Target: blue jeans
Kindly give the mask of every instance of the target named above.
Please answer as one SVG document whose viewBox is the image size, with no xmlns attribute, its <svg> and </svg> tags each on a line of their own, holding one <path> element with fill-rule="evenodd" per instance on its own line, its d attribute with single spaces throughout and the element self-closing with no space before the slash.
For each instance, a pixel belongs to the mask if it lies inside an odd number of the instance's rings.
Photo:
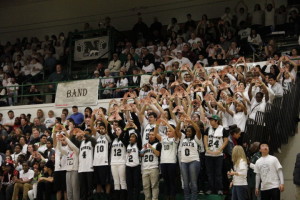
<svg viewBox="0 0 300 200">
<path fill-rule="evenodd" d="M 220 191 L 218 190 L 223 190 L 222 174 L 223 160 L 223 156 L 214 157 L 208 156 L 206 156 L 205 159 L 206 168 L 208 179 L 208 181 L 209 185 L 208 190 L 214 191 L 215 190 Z"/>
<path fill-rule="evenodd" d="M 197 200 L 197 193 L 198 187 L 197 185 L 198 177 L 200 170 L 200 162 L 198 161 L 191 161 L 193 162 L 186 163 L 182 162 L 181 165 L 181 172 L 183 180 L 184 188 L 184 199 L 187 200 Z"/>
<path fill-rule="evenodd" d="M 247 185 L 243 185 L 239 186 L 233 186 L 232 191 L 232 200 L 249 200 L 248 191 L 248 189 Z"/>
</svg>

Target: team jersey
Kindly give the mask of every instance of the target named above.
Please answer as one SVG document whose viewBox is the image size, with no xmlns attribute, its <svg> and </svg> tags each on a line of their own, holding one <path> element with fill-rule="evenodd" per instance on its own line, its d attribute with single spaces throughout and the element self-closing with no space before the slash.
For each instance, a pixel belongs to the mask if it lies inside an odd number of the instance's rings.
<svg viewBox="0 0 300 200">
<path fill-rule="evenodd" d="M 141 168 L 142 170 L 158 168 L 159 164 L 159 157 L 155 155 L 152 149 L 147 148 L 144 152 L 144 156 L 142 158 L 142 163 Z M 156 149 L 156 148 L 159 143 L 155 143 L 151 145 L 154 149 Z"/>
<path fill-rule="evenodd" d="M 163 136 L 165 137 L 162 137 L 162 141 L 161 142 L 162 146 L 161 155 L 161 164 L 168 163 L 176 163 L 177 161 L 177 152 L 178 140 L 177 142 L 175 138 L 168 138 L 167 136 Z"/>
<path fill-rule="evenodd" d="M 111 150 L 111 165 L 125 164 L 126 162 L 126 148 L 122 141 L 117 138 L 115 138 L 112 143 Z"/>
<path fill-rule="evenodd" d="M 107 134 L 103 135 L 100 135 L 97 140 L 97 142 L 94 149 L 94 155 L 93 166 L 104 166 L 109 165 L 109 148 L 111 141 L 111 140 Z"/>
<path fill-rule="evenodd" d="M 91 141 L 85 142 L 86 141 L 82 141 L 80 146 L 79 161 L 79 167 L 78 172 L 93 172 L 93 147 Z"/>
<path fill-rule="evenodd" d="M 181 162 L 187 163 L 189 162 L 196 161 L 200 161 L 199 156 L 199 147 L 202 141 L 202 137 L 200 141 L 195 134 L 195 136 L 194 139 L 186 138 L 187 137 L 183 134 L 182 133 L 182 137 L 180 145 L 181 147 L 181 152 L 180 156 Z"/>
<path fill-rule="evenodd" d="M 214 152 L 218 150 L 223 144 L 223 126 L 219 125 L 215 130 L 211 127 L 209 127 L 208 132 L 208 147 L 210 151 Z M 218 155 L 214 155 L 208 154 L 206 151 L 205 155 L 208 156 L 216 157 L 217 156 L 221 156 L 224 154 L 222 153 Z"/>
<path fill-rule="evenodd" d="M 132 145 L 130 143 L 127 147 L 126 162 L 126 166 L 130 167 L 134 167 L 140 165 L 139 149 L 138 148 L 137 143 L 136 143 Z"/>
<path fill-rule="evenodd" d="M 142 145 L 147 144 L 149 139 L 149 134 L 151 129 L 155 128 L 155 124 L 146 124 L 148 125 L 144 126 L 142 141 Z"/>
</svg>

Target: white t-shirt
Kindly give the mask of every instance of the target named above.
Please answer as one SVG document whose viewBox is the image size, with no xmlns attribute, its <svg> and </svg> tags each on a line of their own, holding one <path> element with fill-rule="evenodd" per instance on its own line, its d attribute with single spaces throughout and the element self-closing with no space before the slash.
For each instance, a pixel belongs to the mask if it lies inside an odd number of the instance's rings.
<svg viewBox="0 0 300 200">
<path fill-rule="evenodd" d="M 233 124 L 236 124 L 238 128 L 242 129 L 241 130 L 241 132 L 244 132 L 247 119 L 247 114 L 246 116 L 244 112 L 237 112 L 239 113 L 235 113 L 233 117 Z"/>
<path fill-rule="evenodd" d="M 25 171 L 23 170 L 20 171 L 20 176 L 19 174 L 20 179 L 23 179 L 21 180 L 26 181 L 33 178 L 34 176 L 34 171 L 30 169 L 29 169 L 27 173 L 23 172 Z"/>
<path fill-rule="evenodd" d="M 278 170 L 281 169 L 282 169 L 282 167 L 277 158 L 273 156 L 269 155 L 268 156 L 262 157 L 258 159 L 255 165 L 254 170 L 255 173 L 259 173 L 261 178 L 261 189 L 262 191 L 271 189 L 275 188 L 279 188 L 280 184 L 280 179 L 278 174 Z"/>
<path fill-rule="evenodd" d="M 147 73 L 152 73 L 155 69 L 154 65 L 151 63 L 150 64 L 146 66 L 145 64 L 142 68 L 142 70 L 143 70 Z"/>
<path fill-rule="evenodd" d="M 234 171 L 238 173 L 239 174 L 238 176 L 236 175 L 233 176 L 233 185 L 235 186 L 248 185 L 247 182 L 247 176 L 248 166 L 246 161 L 242 160 L 240 160 L 239 164 L 234 166 Z"/>
<path fill-rule="evenodd" d="M 67 162 L 67 155 L 63 155 L 59 150 L 58 148 L 55 148 L 55 170 L 53 171 L 64 171 L 66 170 Z M 62 151 L 66 151 L 67 153 L 67 146 L 63 146 L 61 147 Z"/>
<path fill-rule="evenodd" d="M 273 7 L 271 11 L 269 11 L 265 10 L 265 26 L 273 26 L 274 28 L 275 24 L 275 11 Z"/>
<path fill-rule="evenodd" d="M 49 117 L 45 119 L 44 123 L 47 129 L 48 128 L 51 126 L 49 125 L 53 125 L 55 122 L 56 117 L 55 119 L 55 117 L 49 118 Z"/>
<path fill-rule="evenodd" d="M 169 138 L 166 136 L 162 136 L 161 145 L 162 143 L 161 158 L 161 164 L 170 163 L 176 163 L 177 161 L 177 151 L 178 141 L 173 138 Z"/>
</svg>

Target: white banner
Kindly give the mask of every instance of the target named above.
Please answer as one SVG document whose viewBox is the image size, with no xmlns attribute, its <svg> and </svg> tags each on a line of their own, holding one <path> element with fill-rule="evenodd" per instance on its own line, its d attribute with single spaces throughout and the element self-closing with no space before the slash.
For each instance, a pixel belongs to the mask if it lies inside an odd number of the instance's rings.
<svg viewBox="0 0 300 200">
<path fill-rule="evenodd" d="M 80 106 L 97 105 L 98 98 L 99 80 L 100 79 L 90 79 L 86 80 L 74 81 L 71 82 L 59 83 L 57 87 L 56 94 L 55 102 L 55 106 L 60 107 L 67 107 L 75 105 Z"/>
<path fill-rule="evenodd" d="M 246 62 L 248 69 L 249 70 L 255 66 L 258 65 L 260 65 L 261 69 L 265 64 L 266 66 L 267 61 L 259 61 L 261 62 L 247 63 Z M 208 72 L 212 69 L 214 69 L 218 71 L 223 70 L 223 68 L 227 67 L 229 65 L 224 65 L 220 66 L 206 67 L 204 67 L 207 72 Z M 237 63 L 237 66 L 241 65 L 245 65 L 243 63 L 239 63 L 238 65 Z"/>
<path fill-rule="evenodd" d="M 105 37 L 101 37 L 85 39 L 75 41 L 74 56 L 74 61 L 91 60 L 96 59 L 103 55 L 104 54 L 109 50 L 108 47 L 109 37 L 107 36 L 103 36 Z M 108 54 L 107 54 L 103 56 L 103 58 L 107 58 L 108 56 Z"/>
</svg>

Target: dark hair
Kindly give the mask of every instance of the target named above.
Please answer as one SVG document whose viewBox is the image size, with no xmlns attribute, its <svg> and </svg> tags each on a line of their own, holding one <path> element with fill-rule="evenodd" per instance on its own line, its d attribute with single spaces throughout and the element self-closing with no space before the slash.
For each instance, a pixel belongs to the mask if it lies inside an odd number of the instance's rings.
<svg viewBox="0 0 300 200">
<path fill-rule="evenodd" d="M 19 146 L 22 151 L 22 146 L 18 143 L 14 145 L 16 146 L 13 147 L 15 147 Z"/>
<path fill-rule="evenodd" d="M 196 134 L 196 131 L 194 127 L 190 125 L 186 128 L 186 131 L 189 127 L 190 128 L 192 132 L 192 136 L 191 139 L 195 139 L 194 138 Z"/>
<path fill-rule="evenodd" d="M 272 74 L 270 74 L 269 76 L 269 80 L 270 79 L 276 80 L 275 76 Z"/>
<path fill-rule="evenodd" d="M 74 105 L 74 106 L 71 107 L 73 108 L 77 108 L 78 110 L 78 106 Z"/>
<path fill-rule="evenodd" d="M 9 109 L 8 114 L 10 113 L 14 113 L 11 109 L 10 111 Z"/>
<path fill-rule="evenodd" d="M 48 138 L 47 141 L 48 142 L 50 142 L 53 146 L 53 139 L 52 138 Z"/>
<path fill-rule="evenodd" d="M 269 143 L 266 141 L 262 141 L 259 146 L 259 149 L 262 147 L 260 146 L 264 144 L 269 146 Z"/>
<path fill-rule="evenodd" d="M 157 119 L 157 114 L 155 112 L 151 112 L 147 115 L 150 116 L 152 116 Z"/>
<path fill-rule="evenodd" d="M 61 118 L 60 117 L 56 117 L 56 119 L 61 125 Z"/>
<path fill-rule="evenodd" d="M 242 132 L 240 131 L 242 130 L 238 127 L 237 126 L 235 123 L 234 125 L 230 126 L 229 127 L 229 133 L 232 135 L 236 133 Z"/>
<path fill-rule="evenodd" d="M 69 110 L 66 108 L 65 107 L 62 111 L 62 112 L 67 111 L 65 112 L 69 113 Z M 74 106 L 73 105 L 73 107 L 74 107 Z"/>
</svg>

